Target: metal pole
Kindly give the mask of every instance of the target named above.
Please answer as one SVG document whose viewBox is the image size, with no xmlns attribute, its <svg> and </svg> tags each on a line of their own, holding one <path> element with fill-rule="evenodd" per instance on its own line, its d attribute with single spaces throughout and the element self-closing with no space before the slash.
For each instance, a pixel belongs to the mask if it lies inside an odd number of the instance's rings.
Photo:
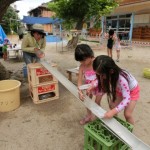
<svg viewBox="0 0 150 150">
<path fill-rule="evenodd" d="M 132 42 L 132 35 L 133 31 L 134 19 L 134 13 L 132 13 L 130 23 L 130 28 L 129 37 L 129 41 Z"/>
</svg>

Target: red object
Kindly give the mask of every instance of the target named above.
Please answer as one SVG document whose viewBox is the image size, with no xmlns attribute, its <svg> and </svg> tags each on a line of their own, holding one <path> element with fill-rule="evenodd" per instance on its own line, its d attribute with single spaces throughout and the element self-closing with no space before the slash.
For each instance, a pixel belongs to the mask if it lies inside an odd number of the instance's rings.
<svg viewBox="0 0 150 150">
<path fill-rule="evenodd" d="M 43 68 L 40 68 L 36 69 L 36 75 L 38 76 L 48 74 L 50 74 L 48 70 Z"/>
<path fill-rule="evenodd" d="M 52 85 L 48 85 L 40 86 L 38 88 L 38 92 L 39 94 L 51 91 L 55 90 L 55 84 L 50 84 Z"/>
</svg>

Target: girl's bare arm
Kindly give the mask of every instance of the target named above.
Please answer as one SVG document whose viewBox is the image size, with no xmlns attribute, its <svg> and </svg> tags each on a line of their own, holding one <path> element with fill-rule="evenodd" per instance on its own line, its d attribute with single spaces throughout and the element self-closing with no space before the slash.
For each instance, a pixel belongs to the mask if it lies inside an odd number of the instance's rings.
<svg viewBox="0 0 150 150">
<path fill-rule="evenodd" d="M 82 63 L 79 68 L 79 72 L 77 84 L 78 86 L 79 96 L 79 97 L 82 101 L 84 99 L 83 96 L 82 90 L 79 89 L 79 88 L 82 84 L 83 74 L 83 68 Z"/>
</svg>

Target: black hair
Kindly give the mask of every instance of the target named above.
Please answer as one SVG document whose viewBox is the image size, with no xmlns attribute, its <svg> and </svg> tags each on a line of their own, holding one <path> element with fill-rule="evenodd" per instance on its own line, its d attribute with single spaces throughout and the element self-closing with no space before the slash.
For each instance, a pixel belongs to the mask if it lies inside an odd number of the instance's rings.
<svg viewBox="0 0 150 150">
<path fill-rule="evenodd" d="M 43 36 L 41 37 L 44 38 L 45 34 L 45 33 L 39 31 L 33 30 L 31 31 L 31 35 L 32 37 L 34 33 L 38 33 Z"/>
<path fill-rule="evenodd" d="M 75 50 L 74 57 L 75 55 L 75 60 L 78 61 L 83 61 L 88 58 L 93 58 L 94 57 L 94 53 L 89 45 L 85 44 L 80 44 L 79 46 L 78 44 Z"/>
<path fill-rule="evenodd" d="M 23 39 L 24 34 L 23 33 L 19 35 L 19 40 Z"/>
<path fill-rule="evenodd" d="M 100 91 L 102 90 L 107 93 L 107 98 L 109 103 L 109 100 L 113 100 L 113 103 L 116 99 L 116 88 L 119 77 L 119 74 L 123 75 L 127 80 L 127 75 L 124 71 L 124 70 L 117 66 L 112 58 L 108 56 L 104 55 L 99 55 L 101 56 L 98 56 L 94 59 L 93 64 L 93 68 L 94 70 L 97 74 L 98 83 L 98 87 Z M 106 77 L 106 79 L 101 79 L 101 75 L 105 75 Z"/>
<path fill-rule="evenodd" d="M 123 35 L 119 34 L 118 37 L 120 41 L 122 40 L 122 36 Z"/>
<path fill-rule="evenodd" d="M 110 36 L 114 35 L 114 31 L 115 30 L 111 29 L 109 31 L 109 36 Z"/>
</svg>

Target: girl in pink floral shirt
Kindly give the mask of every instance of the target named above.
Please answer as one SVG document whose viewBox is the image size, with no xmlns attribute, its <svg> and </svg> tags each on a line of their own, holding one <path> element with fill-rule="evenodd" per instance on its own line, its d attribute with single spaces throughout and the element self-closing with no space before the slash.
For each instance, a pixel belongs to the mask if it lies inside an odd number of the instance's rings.
<svg viewBox="0 0 150 150">
<path fill-rule="evenodd" d="M 96 57 L 93 63 L 93 68 L 95 71 L 97 75 L 98 81 L 99 81 L 97 87 L 98 85 L 99 89 L 104 91 L 107 95 L 107 97 L 109 104 L 111 110 L 107 111 L 104 116 L 104 118 L 111 118 L 118 113 L 123 110 L 124 110 L 124 115 L 126 119 L 129 123 L 134 124 L 134 120 L 132 114 L 134 109 L 136 105 L 136 103 L 139 98 L 139 87 L 137 82 L 135 78 L 128 72 L 118 67 L 115 63 L 113 59 L 108 56 L 102 55 Z"/>
</svg>

